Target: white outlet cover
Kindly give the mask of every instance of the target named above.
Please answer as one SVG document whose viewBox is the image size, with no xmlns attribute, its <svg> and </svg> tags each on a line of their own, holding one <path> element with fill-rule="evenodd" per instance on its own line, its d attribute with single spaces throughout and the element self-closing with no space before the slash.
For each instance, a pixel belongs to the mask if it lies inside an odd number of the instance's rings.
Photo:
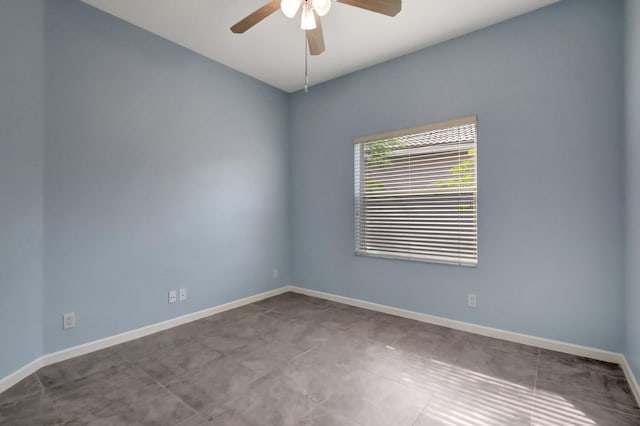
<svg viewBox="0 0 640 426">
<path fill-rule="evenodd" d="M 477 307 L 477 296 L 474 294 L 468 294 L 468 306 L 473 308 Z"/>
<path fill-rule="evenodd" d="M 175 290 L 170 290 L 168 296 L 168 303 L 175 303 L 177 300 L 177 295 Z"/>
<path fill-rule="evenodd" d="M 73 312 L 69 313 L 65 313 L 63 316 L 63 329 L 67 329 L 74 328 L 76 323 L 75 318 L 75 314 L 76 313 Z"/>
<path fill-rule="evenodd" d="M 186 300 L 187 298 L 187 293 L 186 289 L 180 289 L 179 292 L 179 300 L 182 301 Z"/>
</svg>

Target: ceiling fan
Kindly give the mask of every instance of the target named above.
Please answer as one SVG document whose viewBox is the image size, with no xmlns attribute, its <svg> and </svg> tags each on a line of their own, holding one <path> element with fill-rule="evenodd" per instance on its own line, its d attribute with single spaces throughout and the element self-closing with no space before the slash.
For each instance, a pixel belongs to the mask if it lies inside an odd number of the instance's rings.
<svg viewBox="0 0 640 426">
<path fill-rule="evenodd" d="M 332 0 L 272 0 L 231 27 L 232 33 L 243 33 L 279 9 L 289 18 L 294 18 L 300 8 L 302 9 L 301 18 L 301 29 L 305 30 L 310 54 L 319 55 L 325 51 L 325 45 L 320 18 L 328 13 L 331 7 Z M 337 2 L 389 16 L 396 16 L 401 10 L 401 0 L 336 0 Z"/>
</svg>

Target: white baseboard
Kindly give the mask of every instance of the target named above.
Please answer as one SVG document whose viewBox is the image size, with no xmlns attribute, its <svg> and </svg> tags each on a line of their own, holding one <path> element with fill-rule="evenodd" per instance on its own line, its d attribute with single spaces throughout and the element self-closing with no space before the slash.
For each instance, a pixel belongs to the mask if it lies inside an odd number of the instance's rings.
<svg viewBox="0 0 640 426">
<path fill-rule="evenodd" d="M 623 370 L 636 399 L 640 406 L 640 388 L 631 368 L 624 354 L 564 342 L 517 333 L 440 317 L 416 312 L 337 295 L 289 285 L 288 290 L 293 292 L 384 313 L 418 321 L 508 341 L 523 344 L 612 363 L 619 364 Z"/>
<path fill-rule="evenodd" d="M 289 286 L 283 287 L 199 311 L 140 328 L 79 345 L 56 352 L 44 355 L 5 377 L 0 380 L 0 394 L 43 367 L 62 361 L 93 352 L 165 330 L 204 318 L 211 315 L 229 310 L 290 291 Z"/>
<path fill-rule="evenodd" d="M 356 299 L 293 286 L 290 286 L 290 291 L 354 306 L 389 314 L 471 333 L 513 342 L 590 358 L 607 362 L 621 364 L 623 358 L 622 354 L 584 346 L 512 332 L 474 324 L 411 311 Z"/>
<path fill-rule="evenodd" d="M 371 310 L 481 335 L 566 353 L 619 364 L 625 373 L 634 394 L 640 405 L 640 388 L 631 368 L 623 354 L 512 332 L 416 312 L 323 292 L 292 286 L 285 286 L 279 288 L 196 312 L 126 332 L 45 355 L 35 360 L 0 380 L 0 393 L 8 389 L 41 368 L 52 364 L 99 350 L 162 331 L 219 313 L 249 304 L 290 291 Z"/>
<path fill-rule="evenodd" d="M 42 366 L 42 357 L 39 357 L 28 364 L 13 372 L 8 375 L 0 380 L 0 393 L 3 392 L 16 384 L 25 378 L 39 370 Z"/>
<path fill-rule="evenodd" d="M 623 359 L 620 365 L 624 372 L 626 376 L 632 391 L 640 406 L 640 387 L 632 369 L 625 356 L 623 356 Z"/>
</svg>

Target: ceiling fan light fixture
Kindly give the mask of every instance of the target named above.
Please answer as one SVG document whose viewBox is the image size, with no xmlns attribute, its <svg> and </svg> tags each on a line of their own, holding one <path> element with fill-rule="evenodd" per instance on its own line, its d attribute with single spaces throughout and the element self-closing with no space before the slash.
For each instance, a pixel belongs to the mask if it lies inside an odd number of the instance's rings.
<svg viewBox="0 0 640 426">
<path fill-rule="evenodd" d="M 326 15 L 330 10 L 332 1 L 330 0 L 313 0 L 313 7 L 318 15 L 319 16 L 321 17 Z"/>
<path fill-rule="evenodd" d="M 301 30 L 312 30 L 317 27 L 313 10 L 311 6 L 307 1 L 303 6 L 301 21 Z"/>
<path fill-rule="evenodd" d="M 302 0 L 282 0 L 281 3 L 280 7 L 283 13 L 289 18 L 294 18 L 297 13 L 298 9 L 299 9 L 302 2 Z"/>
</svg>

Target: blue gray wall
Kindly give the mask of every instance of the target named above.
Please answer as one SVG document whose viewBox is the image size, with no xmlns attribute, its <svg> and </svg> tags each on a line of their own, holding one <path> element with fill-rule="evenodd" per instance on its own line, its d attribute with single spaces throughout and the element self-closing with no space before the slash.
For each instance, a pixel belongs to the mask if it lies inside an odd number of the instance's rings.
<svg viewBox="0 0 640 426">
<path fill-rule="evenodd" d="M 287 153 L 288 131 L 286 94 L 77 1 L 48 0 L 46 11 L 46 75 L 45 258 L 44 351 L 50 352 L 276 288 L 289 283 Z M 167 290 L 188 288 L 188 301 L 168 305 Z M 77 329 L 62 331 L 61 322 L 63 312 L 76 311 Z M 280 278 L 272 279 L 272 268 L 280 268 Z"/>
<path fill-rule="evenodd" d="M 43 195 L 42 190 L 43 156 L 44 94 L 43 17 L 44 3 L 38 0 L 24 1 L 0 1 L 0 8 L 0 362 L 0 379 L 40 356 L 42 351 L 41 315 L 42 295 Z"/>
<path fill-rule="evenodd" d="M 569 0 L 475 33 L 313 88 L 309 94 L 287 95 L 118 20 L 75 0 L 15 0 L 0 2 L 0 57 L 0 87 L 0 378 L 43 354 L 181 315 L 290 283 L 460 320 L 617 351 L 624 349 L 624 296 L 627 300 L 626 353 L 640 375 L 639 313 L 631 301 L 640 299 L 640 268 L 633 263 L 640 253 L 640 178 L 633 167 L 640 156 L 639 124 L 633 121 L 640 114 L 640 83 L 631 77 L 640 74 L 640 7 L 635 0 L 627 0 L 627 137 L 624 145 L 622 3 L 617 1 Z M 475 268 L 353 257 L 353 137 L 470 114 L 479 114 L 479 163 L 480 265 Z M 166 291 L 187 287 L 189 301 L 168 306 Z M 61 314 L 75 310 L 79 327 L 62 332 Z M 464 304 L 469 291 L 479 295 L 479 307 L 473 311 Z M 623 273 L 625 212 L 627 232 L 626 294 Z M 280 268 L 280 279 L 270 276 L 273 267 Z"/>
<path fill-rule="evenodd" d="M 640 310 L 637 305 L 640 300 L 640 171 L 637 166 L 640 162 L 640 32 L 640 3 L 636 0 L 627 0 L 625 13 L 626 21 L 626 144 L 625 149 L 626 173 L 626 234 L 627 238 L 626 277 L 627 289 L 626 302 L 627 348 L 626 355 L 635 373 L 636 377 L 640 378 Z"/>
<path fill-rule="evenodd" d="M 621 352 L 624 346 L 623 281 L 623 60 L 622 1 L 569 0 L 474 33 L 312 88 L 308 94 L 298 93 L 291 98 L 291 168 L 293 281 L 300 286 L 483 325 Z M 478 162 L 479 172 L 479 266 L 471 268 L 353 256 L 353 138 L 477 113 L 479 122 Z M 466 293 L 478 294 L 478 309 L 466 308 Z"/>
</svg>

